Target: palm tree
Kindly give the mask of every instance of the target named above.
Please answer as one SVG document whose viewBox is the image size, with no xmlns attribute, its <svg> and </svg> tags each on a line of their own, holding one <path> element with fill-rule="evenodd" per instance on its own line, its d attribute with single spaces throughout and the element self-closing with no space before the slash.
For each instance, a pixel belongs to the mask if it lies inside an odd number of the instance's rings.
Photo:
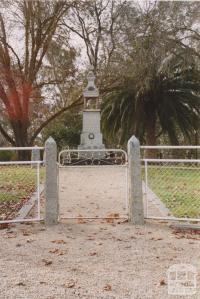
<svg viewBox="0 0 200 299">
<path fill-rule="evenodd" d="M 191 132 L 194 132 L 194 124 L 199 123 L 200 115 L 200 75 L 193 65 L 186 68 L 178 58 L 171 55 L 171 56 L 163 60 L 159 67 L 148 69 L 144 78 L 139 82 L 134 78 L 126 80 L 118 89 L 111 92 L 105 97 L 102 109 L 102 128 L 105 135 L 110 138 L 118 136 L 119 143 L 124 144 L 133 133 L 139 138 L 141 142 L 150 145 L 156 145 L 158 135 L 167 134 L 172 144 L 178 144 L 179 140 L 177 132 L 177 127 L 190 141 Z"/>
</svg>

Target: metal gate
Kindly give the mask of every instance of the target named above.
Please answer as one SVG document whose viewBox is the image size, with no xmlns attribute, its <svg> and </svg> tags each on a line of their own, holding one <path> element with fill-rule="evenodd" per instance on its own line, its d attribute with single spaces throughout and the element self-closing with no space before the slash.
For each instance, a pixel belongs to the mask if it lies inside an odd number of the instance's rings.
<svg viewBox="0 0 200 299">
<path fill-rule="evenodd" d="M 71 219 L 77 219 L 81 218 L 90 219 L 108 219 L 113 218 L 118 219 L 123 218 L 127 218 L 128 200 L 128 168 L 127 153 L 123 150 L 119 149 L 75 150 L 68 150 L 62 150 L 59 154 L 59 196 L 60 218 Z"/>
</svg>

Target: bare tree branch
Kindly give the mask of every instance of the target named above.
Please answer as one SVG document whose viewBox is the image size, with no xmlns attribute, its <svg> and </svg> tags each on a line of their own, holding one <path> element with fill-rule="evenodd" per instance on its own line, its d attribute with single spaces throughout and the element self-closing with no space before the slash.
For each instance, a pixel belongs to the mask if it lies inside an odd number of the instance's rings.
<svg viewBox="0 0 200 299">
<path fill-rule="evenodd" d="M 83 102 L 80 102 L 82 98 L 82 95 L 80 95 L 77 100 L 70 105 L 68 106 L 63 108 L 51 116 L 45 121 L 42 123 L 40 127 L 36 129 L 36 130 L 33 134 L 31 138 L 29 143 L 32 144 L 35 139 L 42 130 L 45 127 L 52 121 L 66 111 L 74 107 L 76 107 L 83 104 L 81 103 Z"/>
<path fill-rule="evenodd" d="M 7 140 L 14 146 L 15 146 L 15 142 L 14 141 L 8 134 L 4 129 L 0 123 L 0 131 L 1 133 L 6 139 Z"/>
<path fill-rule="evenodd" d="M 5 38 L 0 37 L 0 41 L 4 44 L 11 50 L 15 57 L 16 57 L 19 70 L 22 75 L 23 66 L 21 64 L 19 57 L 13 48 L 10 44 L 8 44 L 6 40 L 3 39 Z"/>
</svg>

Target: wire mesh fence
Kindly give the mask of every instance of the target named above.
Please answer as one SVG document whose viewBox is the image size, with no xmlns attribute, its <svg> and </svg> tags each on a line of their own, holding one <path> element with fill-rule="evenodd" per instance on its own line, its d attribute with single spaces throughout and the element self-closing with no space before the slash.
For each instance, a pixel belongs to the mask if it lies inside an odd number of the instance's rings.
<svg viewBox="0 0 200 299">
<path fill-rule="evenodd" d="M 33 161 L 29 160 L 30 161 L 22 161 L 16 160 L 18 156 L 18 148 L 8 148 L 0 148 L 0 223 L 12 222 L 16 222 L 36 220 L 40 220 L 40 203 L 41 193 L 43 188 L 44 178 L 44 172 L 43 161 L 40 160 L 40 154 L 37 160 Z M 21 158 L 26 156 L 31 157 L 33 148 L 28 148 L 30 149 L 26 149 L 26 155 L 21 155 L 20 153 Z M 23 149 L 19 148 L 20 152 L 22 153 Z M 13 162 L 13 157 L 17 157 L 15 158 Z"/>
<path fill-rule="evenodd" d="M 144 199 L 146 214 L 146 218 L 154 218 L 158 217 L 165 218 L 170 218 L 200 220 L 200 160 L 174 159 L 173 160 L 167 159 L 143 159 L 143 169 L 144 191 Z"/>
</svg>

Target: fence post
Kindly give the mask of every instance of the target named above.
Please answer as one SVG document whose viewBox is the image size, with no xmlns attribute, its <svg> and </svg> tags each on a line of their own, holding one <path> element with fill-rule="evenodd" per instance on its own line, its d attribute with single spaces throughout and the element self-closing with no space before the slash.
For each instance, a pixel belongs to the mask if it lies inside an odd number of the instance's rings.
<svg viewBox="0 0 200 299">
<path fill-rule="evenodd" d="M 46 174 L 45 193 L 46 197 L 45 212 L 45 223 L 46 225 L 50 225 L 57 224 L 58 222 L 59 209 L 58 194 L 58 181 L 57 177 L 58 173 L 57 164 L 57 147 L 56 143 L 52 137 L 49 137 L 45 143 L 45 166 Z"/>
<path fill-rule="evenodd" d="M 140 151 L 140 144 L 138 139 L 134 136 L 133 136 L 129 139 L 128 144 L 128 153 L 129 183 L 129 221 L 134 224 L 139 225 L 143 225 L 144 223 L 143 197 L 142 186 L 141 170 Z"/>
<path fill-rule="evenodd" d="M 32 150 L 31 155 L 31 161 L 40 161 L 40 151 L 36 145 Z M 33 167 L 37 167 L 37 164 L 33 163 L 31 165 L 32 169 Z"/>
</svg>

